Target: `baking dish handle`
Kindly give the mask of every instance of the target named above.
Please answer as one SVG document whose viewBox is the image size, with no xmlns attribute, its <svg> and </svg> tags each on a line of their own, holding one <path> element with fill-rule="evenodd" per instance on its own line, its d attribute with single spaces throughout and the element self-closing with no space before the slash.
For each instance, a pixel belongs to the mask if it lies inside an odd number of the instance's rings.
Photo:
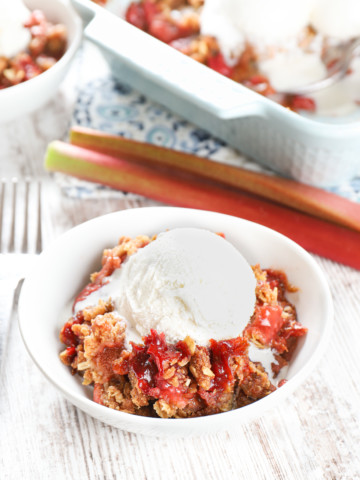
<svg viewBox="0 0 360 480">
<path fill-rule="evenodd" d="M 255 93 L 186 56 L 135 27 L 101 7 L 88 0 L 71 0 L 74 6 L 83 19 L 85 24 L 84 37 L 104 49 L 110 54 L 114 55 L 114 61 L 117 57 L 136 73 L 147 78 L 161 87 L 188 101 L 211 114 L 223 119 L 231 119 L 248 116 L 263 115 L 265 111 L 262 97 Z"/>
</svg>

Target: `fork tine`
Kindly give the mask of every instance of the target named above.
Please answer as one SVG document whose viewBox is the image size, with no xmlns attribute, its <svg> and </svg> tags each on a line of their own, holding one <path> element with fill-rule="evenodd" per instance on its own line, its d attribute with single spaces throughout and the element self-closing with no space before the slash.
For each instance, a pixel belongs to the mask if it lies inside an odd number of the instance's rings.
<svg viewBox="0 0 360 480">
<path fill-rule="evenodd" d="M 28 252 L 29 245 L 28 244 L 28 232 L 29 224 L 28 220 L 29 212 L 29 192 L 30 180 L 27 178 L 25 181 L 25 189 L 24 210 L 24 227 L 23 236 L 22 249 L 22 253 L 24 253 Z"/>
<path fill-rule="evenodd" d="M 6 183 L 5 179 L 1 179 L 1 185 L 0 204 L 0 252 L 4 251 L 3 250 L 3 234 L 4 214 L 4 201 L 5 195 Z"/>
<path fill-rule="evenodd" d="M 37 229 L 36 248 L 36 253 L 41 253 L 42 249 L 42 221 L 41 195 L 41 182 L 39 181 L 37 185 L 37 200 L 38 204 L 37 208 L 38 208 L 37 225 Z"/>
<path fill-rule="evenodd" d="M 0 252 L 14 253 L 16 249 L 20 253 L 30 254 L 34 247 L 37 254 L 41 252 L 43 247 L 42 230 L 42 208 L 41 201 L 42 197 L 41 188 L 42 188 L 41 181 L 35 183 L 28 176 L 24 181 L 19 183 L 19 181 L 15 176 L 10 183 L 5 179 L 0 179 Z M 34 219 L 36 223 L 35 226 L 35 246 L 29 241 L 29 233 L 33 231 L 31 219 L 29 217 L 32 203 L 31 199 L 35 196 L 35 202 L 36 202 Z M 9 200 L 10 211 L 9 226 L 5 219 L 9 218 L 5 214 L 6 205 Z M 17 242 L 16 237 L 18 232 L 18 228 L 23 229 L 22 233 L 21 244 Z M 23 213 L 22 217 L 23 225 L 19 224 L 20 218 L 18 212 L 20 206 Z M 11 189 L 7 196 L 7 189 L 9 184 Z M 23 193 L 22 197 L 18 198 L 19 193 Z"/>
<path fill-rule="evenodd" d="M 9 252 L 14 252 L 15 248 L 15 237 L 16 219 L 16 215 L 17 193 L 17 178 L 13 178 L 12 181 L 12 211 L 11 222 L 10 237 L 8 249 Z"/>
</svg>

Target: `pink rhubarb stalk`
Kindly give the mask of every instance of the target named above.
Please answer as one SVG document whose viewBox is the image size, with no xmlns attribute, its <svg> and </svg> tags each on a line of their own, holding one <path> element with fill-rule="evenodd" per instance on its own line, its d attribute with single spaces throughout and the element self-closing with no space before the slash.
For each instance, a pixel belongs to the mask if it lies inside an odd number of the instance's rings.
<svg viewBox="0 0 360 480">
<path fill-rule="evenodd" d="M 90 129 L 81 127 L 73 127 L 70 133 L 70 140 L 72 144 L 112 156 L 117 158 L 142 164 L 154 168 L 169 170 L 174 173 L 179 171 L 188 173 L 199 178 L 211 180 L 255 194 L 281 204 L 326 220 L 360 231 L 360 205 L 318 188 L 312 187 L 289 179 L 272 176 L 221 163 L 186 153 L 154 145 L 148 144 Z"/>
<path fill-rule="evenodd" d="M 62 172 L 82 179 L 107 185 L 114 188 L 139 194 L 171 205 L 215 211 L 240 217 L 269 227 L 289 237 L 311 252 L 351 266 L 360 269 L 360 233 L 351 230 L 270 202 L 250 194 L 244 193 L 207 181 L 203 181 L 182 175 L 175 176 L 166 172 L 154 170 L 143 165 L 116 158 L 59 141 L 55 141 L 49 145 L 44 164 L 48 170 Z"/>
</svg>

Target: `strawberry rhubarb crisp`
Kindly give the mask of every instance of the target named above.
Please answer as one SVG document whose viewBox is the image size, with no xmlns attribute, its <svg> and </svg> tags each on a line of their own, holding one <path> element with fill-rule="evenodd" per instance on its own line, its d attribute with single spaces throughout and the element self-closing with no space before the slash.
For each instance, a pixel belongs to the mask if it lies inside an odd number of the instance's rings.
<svg viewBox="0 0 360 480">
<path fill-rule="evenodd" d="M 39 9 L 29 13 L 24 6 L 25 12 L 22 8 L 19 13 L 14 7 L 15 12 L 10 7 L 12 2 L 8 2 L 8 7 L 0 6 L 0 16 L 5 15 L 0 20 L 0 89 L 4 89 L 19 84 L 37 76 L 51 67 L 60 59 L 66 50 L 67 40 L 66 27 L 62 24 L 55 24 L 49 21 Z M 20 13 L 20 19 L 16 16 Z M 22 23 L 21 18 L 25 18 Z M 14 2 L 17 6 L 18 2 Z"/>
<path fill-rule="evenodd" d="M 344 103 L 348 112 L 358 110 L 359 92 L 351 83 L 357 84 L 360 77 L 360 60 L 354 59 L 346 77 L 339 86 L 304 96 L 296 94 L 298 88 L 325 78 L 336 66 L 341 57 L 340 47 L 360 36 L 360 3 L 354 0 L 158 0 L 104 0 L 98 3 L 111 5 L 118 3 L 125 6 L 125 18 L 128 22 L 221 74 L 295 111 L 315 112 L 319 115 L 330 116 L 344 115 Z"/>
<path fill-rule="evenodd" d="M 73 315 L 61 329 L 60 340 L 66 347 L 60 355 L 61 361 L 71 368 L 72 374 L 80 374 L 84 385 L 92 386 L 94 401 L 107 407 L 133 414 L 166 418 L 183 418 L 209 415 L 243 407 L 268 395 L 285 382 L 282 373 L 286 369 L 300 337 L 306 334 L 307 329 L 298 322 L 295 308 L 287 298 L 287 293 L 297 290 L 290 285 L 284 272 L 247 266 L 237 250 L 222 236 L 205 230 L 184 228 L 171 230 L 154 237 L 140 236 L 133 238 L 122 237 L 115 248 L 103 251 L 102 268 L 91 276 L 91 281 L 78 295 L 73 306 Z M 244 309 L 243 291 L 250 300 Z M 203 254 L 204 260 L 198 258 Z"/>
</svg>

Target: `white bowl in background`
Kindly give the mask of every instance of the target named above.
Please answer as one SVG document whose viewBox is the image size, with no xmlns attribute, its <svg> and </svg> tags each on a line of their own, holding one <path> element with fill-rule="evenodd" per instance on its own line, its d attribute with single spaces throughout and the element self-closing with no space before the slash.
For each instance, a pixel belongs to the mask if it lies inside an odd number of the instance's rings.
<svg viewBox="0 0 360 480">
<path fill-rule="evenodd" d="M 271 407 L 279 405 L 302 381 L 306 380 L 322 354 L 330 335 L 333 316 L 332 298 L 325 277 L 315 260 L 302 248 L 281 234 L 260 225 L 241 219 L 217 213 L 197 210 L 167 207 L 151 207 L 120 211 L 93 219 L 72 229 L 60 237 L 39 256 L 37 268 L 25 279 L 19 305 L 19 320 L 21 333 L 27 349 L 36 364 L 52 384 L 61 391 L 68 400 L 85 412 L 108 424 L 131 432 L 155 435 L 193 435 L 213 432 L 236 427 L 243 421 L 258 417 Z M 72 376 L 69 369 L 60 362 L 59 353 L 64 349 L 59 340 L 59 332 L 65 320 L 63 316 L 64 309 L 88 281 L 90 273 L 100 266 L 102 250 L 116 245 L 120 236 L 134 236 L 140 234 L 152 235 L 168 229 L 185 226 L 204 228 L 213 231 L 225 233 L 226 238 L 242 253 L 250 264 L 260 263 L 261 267 L 285 270 L 291 283 L 299 287 L 299 292 L 288 296 L 296 306 L 300 322 L 308 328 L 308 334 L 300 341 L 287 375 L 288 382 L 276 391 L 255 403 L 233 411 L 204 417 L 180 419 L 147 418 L 113 410 L 92 401 L 92 388 L 83 386 L 79 376 Z"/>
<path fill-rule="evenodd" d="M 80 44 L 82 36 L 82 22 L 73 8 L 70 3 L 65 0 L 25 0 L 24 2 L 30 10 L 41 9 L 50 21 L 64 24 L 67 29 L 68 39 L 68 43 L 66 51 L 62 57 L 50 69 L 31 79 L 17 85 L 0 90 L 0 123 L 4 123 L 23 116 L 41 107 L 53 97 L 56 93 L 60 84 L 68 70 L 72 60 Z"/>
</svg>

